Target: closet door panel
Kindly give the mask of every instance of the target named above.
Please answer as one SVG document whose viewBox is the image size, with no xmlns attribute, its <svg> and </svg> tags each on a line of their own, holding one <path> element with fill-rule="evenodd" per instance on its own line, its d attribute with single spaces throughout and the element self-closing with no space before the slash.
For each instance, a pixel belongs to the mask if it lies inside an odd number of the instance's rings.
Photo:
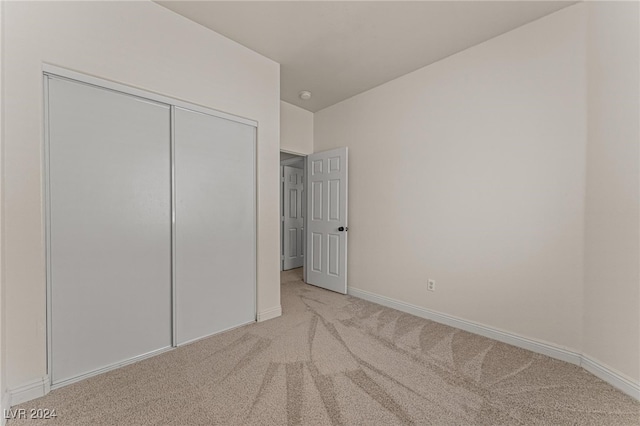
<svg viewBox="0 0 640 426">
<path fill-rule="evenodd" d="M 175 108 L 175 151 L 176 239 L 175 243 L 177 328 L 177 340 L 180 344 L 225 330 L 255 320 L 255 190 L 254 159 L 255 127 L 220 118 L 179 108 Z"/>
<path fill-rule="evenodd" d="M 54 384 L 117 364 L 171 345 L 171 303 L 170 110 L 169 106 L 116 92 L 62 79 L 49 78 L 49 183 L 51 319 L 51 373 Z"/>
</svg>

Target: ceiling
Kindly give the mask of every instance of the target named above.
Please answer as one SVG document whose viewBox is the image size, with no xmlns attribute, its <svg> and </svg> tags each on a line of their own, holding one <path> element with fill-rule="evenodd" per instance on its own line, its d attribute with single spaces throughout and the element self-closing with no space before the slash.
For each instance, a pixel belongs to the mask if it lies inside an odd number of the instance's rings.
<svg viewBox="0 0 640 426">
<path fill-rule="evenodd" d="M 313 112 L 324 108 L 482 42 L 570 5 L 576 1 L 188 1 L 157 1 L 163 6 L 219 33 L 281 64 L 281 99 Z M 297 96 L 301 90 L 309 90 L 314 94 L 310 100 L 303 101 Z"/>
</svg>

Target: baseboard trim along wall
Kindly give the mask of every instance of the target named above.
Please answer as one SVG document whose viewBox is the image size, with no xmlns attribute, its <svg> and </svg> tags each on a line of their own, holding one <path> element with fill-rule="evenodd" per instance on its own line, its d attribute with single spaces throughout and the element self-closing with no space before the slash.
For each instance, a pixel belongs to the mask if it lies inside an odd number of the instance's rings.
<svg viewBox="0 0 640 426">
<path fill-rule="evenodd" d="M 50 390 L 55 389 L 86 379 L 112 370 L 126 366 L 174 349 L 173 347 L 167 347 L 141 355 L 131 359 L 113 364 L 100 369 L 56 384 L 52 388 L 48 374 L 39 379 L 9 390 L 7 405 L 2 406 L 5 410 L 16 405 L 44 396 L 50 392 Z"/>
<path fill-rule="evenodd" d="M 608 383 L 637 400 L 640 401 L 640 383 L 635 383 L 630 379 L 620 373 L 584 354 L 583 353 L 580 365 L 586 370 L 595 376 Z"/>
<path fill-rule="evenodd" d="M 2 414 L 11 407 L 43 396 L 49 393 L 50 389 L 56 389 L 118 368 L 141 361 L 168 351 L 174 350 L 174 347 L 166 347 L 113 365 L 73 378 L 57 384 L 51 387 L 48 375 L 42 378 L 9 390 L 6 395 L 6 401 L 2 401 Z M 273 308 L 257 313 L 258 322 L 267 320 L 281 316 L 282 312 L 281 305 Z M 243 324 L 196 339 L 181 344 L 181 346 L 239 327 L 253 323 L 253 321 Z M 0 426 L 3 426 L 4 418 L 4 414 L 0 420 Z"/>
<path fill-rule="evenodd" d="M 282 309 L 280 304 L 279 306 L 268 309 L 258 312 L 257 317 L 257 321 L 260 322 L 275 318 L 276 318 L 282 315 Z"/>
<path fill-rule="evenodd" d="M 4 409 L 8 409 L 13 406 L 44 396 L 50 391 L 50 380 L 47 374 L 43 377 L 8 391 L 6 405 L 2 404 Z"/>
<path fill-rule="evenodd" d="M 640 401 L 640 384 L 636 383 L 616 372 L 612 369 L 580 353 L 546 343 L 520 336 L 516 334 L 497 329 L 421 307 L 353 287 L 348 287 L 349 295 L 430 320 L 492 339 L 573 364 L 581 366 L 597 377 L 636 399 Z"/>
<path fill-rule="evenodd" d="M 0 417 L 0 426 L 4 426 L 6 424 L 8 411 L 10 409 L 9 394 L 8 392 L 4 392 L 2 396 L 2 398 L 0 402 L 1 406 L 0 409 L 2 414 Z"/>
<path fill-rule="evenodd" d="M 557 359 L 581 366 L 595 376 L 608 383 L 635 399 L 640 401 L 640 384 L 635 382 L 609 367 L 583 354 L 500 330 L 477 323 L 434 311 L 374 293 L 354 288 L 348 288 L 349 295 L 430 320 L 509 344 Z M 6 393 L 2 401 L 2 416 L 0 416 L 0 426 L 5 425 L 4 411 L 11 407 L 46 395 L 50 390 L 50 381 L 48 375 L 39 379 L 10 390 Z M 282 315 L 281 305 L 258 313 L 257 318 L 258 322 L 276 318 Z M 109 370 L 142 360 L 136 359 L 109 368 Z M 101 370 L 90 375 L 95 375 L 105 372 Z M 173 349 L 168 348 L 161 351 L 162 352 Z M 87 378 L 83 377 L 73 381 Z"/>
</svg>

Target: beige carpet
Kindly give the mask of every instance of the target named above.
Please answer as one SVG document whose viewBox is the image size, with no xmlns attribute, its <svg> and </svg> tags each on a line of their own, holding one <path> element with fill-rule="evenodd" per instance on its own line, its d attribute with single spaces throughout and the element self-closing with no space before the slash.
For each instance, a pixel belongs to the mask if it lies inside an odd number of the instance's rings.
<svg viewBox="0 0 640 426">
<path fill-rule="evenodd" d="M 146 424 L 203 425 L 223 424 L 242 425 L 326 424 L 369 425 L 418 424 L 423 425 L 508 425 L 531 424 L 586 425 L 640 425 L 640 404 L 576 366 L 361 300 L 302 284 L 300 269 L 283 273 L 282 296 L 283 314 L 281 318 L 247 326 L 203 340 L 150 359 L 53 391 L 49 395 L 14 408 L 46 408 L 58 410 L 55 423 L 67 425 L 125 425 Z M 41 420 L 13 421 L 9 425 L 33 424 L 44 425 L 49 422 Z"/>
</svg>

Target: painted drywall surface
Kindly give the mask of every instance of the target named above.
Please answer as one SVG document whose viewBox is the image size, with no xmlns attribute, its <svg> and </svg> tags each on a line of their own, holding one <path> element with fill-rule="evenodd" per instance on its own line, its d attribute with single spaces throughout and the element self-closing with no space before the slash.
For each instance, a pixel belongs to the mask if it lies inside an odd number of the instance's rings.
<svg viewBox="0 0 640 426">
<path fill-rule="evenodd" d="M 312 113 L 289 103 L 282 101 L 280 103 L 280 149 L 288 152 L 307 155 L 313 153 L 313 122 L 314 118 Z"/>
<path fill-rule="evenodd" d="M 537 340 L 572 349 L 581 348 L 586 128 L 585 11 L 581 4 L 563 10 L 314 114 L 314 150 L 320 151 L 340 146 L 349 146 L 349 286 L 452 315 Z M 436 280 L 436 292 L 426 290 L 428 277 Z"/>
<path fill-rule="evenodd" d="M 639 28 L 640 10 L 638 2 L 588 2 L 588 84 L 589 103 L 588 120 L 585 267 L 584 353 L 594 359 L 638 383 L 640 379 L 640 126 L 640 32 Z"/>
<path fill-rule="evenodd" d="M 0 2 L 0 414 L 4 414 L 6 407 L 7 394 L 6 381 L 6 365 L 5 322 L 5 314 L 4 277 L 4 250 L 3 237 L 4 233 L 2 224 L 4 219 L 3 209 L 1 207 L 4 190 L 2 181 L 3 171 L 4 116 L 4 74 L 3 70 L 4 58 L 4 6 L 5 2 Z M 0 425 L 4 425 L 6 421 L 5 419 L 0 419 Z"/>
<path fill-rule="evenodd" d="M 45 276 L 42 191 L 42 125 L 43 103 L 42 62 L 49 63 L 253 119 L 259 122 L 257 155 L 258 187 L 258 311 L 280 308 L 278 243 L 279 239 L 278 179 L 279 169 L 279 65 L 152 2 L 7 2 L 5 6 L 4 59 L 5 94 L 4 197 L 4 225 L 6 305 L 7 385 L 11 389 L 40 378 L 46 373 L 45 328 Z"/>
<path fill-rule="evenodd" d="M 290 154 L 286 152 L 281 151 L 280 156 L 280 162 L 294 158 L 302 159 L 303 157 L 299 155 L 295 154 Z"/>
</svg>

